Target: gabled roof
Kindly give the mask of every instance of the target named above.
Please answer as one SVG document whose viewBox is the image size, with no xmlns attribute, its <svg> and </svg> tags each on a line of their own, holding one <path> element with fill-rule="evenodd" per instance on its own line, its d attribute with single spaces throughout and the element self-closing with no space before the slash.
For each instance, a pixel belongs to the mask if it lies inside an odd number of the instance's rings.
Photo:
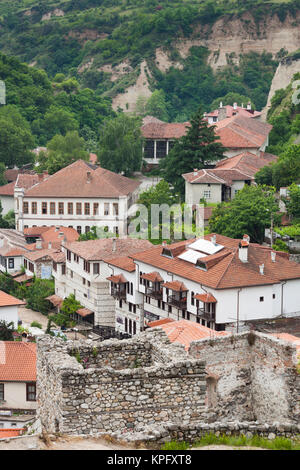
<svg viewBox="0 0 300 470">
<path fill-rule="evenodd" d="M 0 381 L 21 382 L 36 382 L 36 343 L 12 341 L 0 341 Z"/>
<path fill-rule="evenodd" d="M 0 307 L 14 306 L 25 305 L 26 302 L 24 302 L 8 294 L 3 291 L 0 291 Z"/>
<path fill-rule="evenodd" d="M 13 197 L 14 195 L 14 193 L 15 181 L 14 181 L 7 184 L 0 186 L 0 196 L 9 196 Z"/>
<path fill-rule="evenodd" d="M 225 119 L 214 124 L 215 126 L 215 132 L 220 138 L 220 140 L 224 147 L 229 148 L 260 148 L 265 142 L 273 126 L 267 123 L 257 120 L 244 117 L 238 115 L 230 118 Z"/>
<path fill-rule="evenodd" d="M 153 246 L 148 240 L 132 239 L 134 238 L 106 238 L 102 239 L 68 243 L 65 244 L 65 247 L 82 258 L 88 261 L 101 261 L 101 260 L 114 263 L 117 259 L 137 253 L 139 251 L 143 251 Z"/>
<path fill-rule="evenodd" d="M 199 267 L 191 262 L 181 259 L 177 255 L 173 258 L 167 257 L 162 255 L 163 246 L 155 246 L 148 250 L 136 254 L 131 257 L 136 261 L 140 261 L 149 265 L 149 266 L 169 272 L 179 277 L 179 279 L 187 279 L 214 289 L 224 289 L 250 286 L 267 285 L 275 284 L 285 280 L 294 279 L 300 279 L 300 265 L 282 256 L 280 252 L 276 256 L 275 262 L 272 261 L 270 248 L 250 243 L 248 249 L 248 262 L 244 263 L 239 258 L 239 246 L 240 240 L 230 238 L 216 234 L 216 243 L 225 247 L 216 254 L 200 258 L 201 262 L 206 259 L 206 270 Z M 180 243 L 187 249 L 187 240 L 176 244 L 177 248 Z M 259 268 L 264 263 L 264 274 L 262 275 Z M 213 235 L 207 235 L 204 238 L 209 241 Z"/>
<path fill-rule="evenodd" d="M 172 138 L 176 139 L 181 137 L 185 135 L 187 131 L 188 122 L 184 123 L 167 123 L 160 121 L 151 121 L 141 126 L 141 131 L 144 138 L 151 138 L 172 139 Z"/>
<path fill-rule="evenodd" d="M 99 197 L 115 198 L 128 195 L 138 188 L 140 183 L 138 181 L 122 176 L 100 167 L 96 167 L 83 160 L 78 160 L 57 172 L 25 192 L 25 197 L 42 197 L 65 198 L 69 197 L 92 198 Z"/>
<path fill-rule="evenodd" d="M 203 169 L 185 174 L 182 175 L 185 180 L 192 184 L 216 184 L 230 186 L 232 185 L 233 181 L 248 181 L 253 179 L 253 176 L 241 171 L 238 169 L 223 168 L 225 169 L 221 168 L 209 169 Z"/>
<path fill-rule="evenodd" d="M 246 173 L 253 176 L 263 167 L 277 161 L 278 157 L 274 155 L 263 152 L 261 152 L 259 156 L 249 152 L 244 152 L 240 154 L 223 160 L 216 163 L 216 169 L 236 169 Z"/>
</svg>

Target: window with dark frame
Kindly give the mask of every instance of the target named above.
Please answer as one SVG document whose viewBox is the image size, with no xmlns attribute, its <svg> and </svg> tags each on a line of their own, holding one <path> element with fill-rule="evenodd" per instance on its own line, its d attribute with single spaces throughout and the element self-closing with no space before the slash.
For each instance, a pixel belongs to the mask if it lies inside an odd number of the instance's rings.
<svg viewBox="0 0 300 470">
<path fill-rule="evenodd" d="M 42 202 L 42 214 L 47 214 L 47 202 Z"/>
<path fill-rule="evenodd" d="M 29 212 L 29 207 L 28 202 L 23 202 L 23 212 L 24 214 L 28 214 Z"/>
<path fill-rule="evenodd" d="M 82 213 L 82 204 L 80 203 L 76 203 L 76 213 L 77 215 L 81 215 Z"/>
<path fill-rule="evenodd" d="M 34 383 L 27 383 L 26 386 L 26 401 L 36 401 L 36 384 Z"/>
<path fill-rule="evenodd" d="M 69 215 L 73 215 L 73 204 L 74 203 L 70 202 L 68 204 L 68 213 Z"/>
<path fill-rule="evenodd" d="M 4 384 L 2 383 L 0 383 L 0 401 L 4 401 Z"/>
<path fill-rule="evenodd" d="M 84 206 L 85 215 L 90 215 L 90 203 L 85 203 Z"/>
<path fill-rule="evenodd" d="M 37 214 L 37 202 L 32 202 L 31 208 L 32 210 L 32 214 Z"/>
<path fill-rule="evenodd" d="M 9 258 L 8 263 L 9 268 L 12 269 L 14 268 L 14 258 Z"/>
<path fill-rule="evenodd" d="M 100 272 L 100 267 L 99 263 L 94 263 L 93 266 L 93 274 L 99 274 Z"/>
<path fill-rule="evenodd" d="M 59 202 L 58 205 L 58 211 L 59 215 L 63 215 L 64 213 L 64 204 L 63 202 Z"/>
</svg>

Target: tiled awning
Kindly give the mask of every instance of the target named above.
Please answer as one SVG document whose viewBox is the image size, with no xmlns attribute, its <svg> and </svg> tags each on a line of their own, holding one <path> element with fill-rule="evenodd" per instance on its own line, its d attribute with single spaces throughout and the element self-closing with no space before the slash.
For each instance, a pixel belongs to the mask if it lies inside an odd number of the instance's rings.
<svg viewBox="0 0 300 470">
<path fill-rule="evenodd" d="M 188 290 L 186 286 L 185 286 L 183 282 L 177 281 L 173 281 L 171 282 L 167 282 L 161 285 L 164 287 L 170 289 L 174 291 L 181 292 L 187 292 Z"/>
<path fill-rule="evenodd" d="M 44 299 L 51 301 L 49 302 L 52 303 L 55 307 L 59 306 L 60 308 L 63 302 L 63 299 L 60 297 L 56 295 L 51 295 L 53 296 L 49 296 Z"/>
<path fill-rule="evenodd" d="M 146 274 L 146 273 L 141 275 L 141 278 L 152 282 L 162 282 L 163 280 L 159 273 L 157 272 L 151 272 Z"/>
<path fill-rule="evenodd" d="M 94 312 L 90 310 L 87 308 L 83 308 L 79 309 L 75 312 L 78 314 L 82 317 L 86 317 L 94 313 Z"/>
<path fill-rule="evenodd" d="M 208 293 L 204 294 L 198 294 L 193 297 L 197 300 L 203 301 L 201 302 L 205 303 L 217 303 L 217 301 L 213 295 Z"/>
<path fill-rule="evenodd" d="M 108 280 L 116 284 L 126 283 L 128 282 L 124 276 L 122 275 L 124 274 L 119 274 L 121 275 L 113 275 L 107 278 L 107 280 Z"/>
</svg>

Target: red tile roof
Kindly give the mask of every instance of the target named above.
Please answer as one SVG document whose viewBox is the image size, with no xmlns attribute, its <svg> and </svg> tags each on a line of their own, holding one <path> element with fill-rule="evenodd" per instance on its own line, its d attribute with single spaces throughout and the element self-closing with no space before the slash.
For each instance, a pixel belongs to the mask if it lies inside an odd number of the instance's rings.
<svg viewBox="0 0 300 470">
<path fill-rule="evenodd" d="M 62 198 L 72 197 L 88 198 L 101 197 L 116 198 L 120 196 L 128 195 L 137 189 L 140 183 L 138 181 L 122 176 L 100 167 L 96 167 L 83 160 L 78 160 L 50 176 L 44 181 L 25 192 L 25 197 L 64 197 Z"/>
<path fill-rule="evenodd" d="M 254 110 L 247 110 L 247 108 L 245 108 L 237 106 L 237 108 L 232 107 L 234 106 L 228 105 L 224 105 L 226 106 L 221 107 L 226 109 L 226 118 L 233 117 L 231 116 L 237 115 L 244 116 L 248 118 L 255 118 L 260 117 L 262 113 L 258 111 Z M 207 113 L 206 112 L 206 117 L 211 117 L 218 116 L 219 114 L 219 109 L 217 109 L 211 112 Z"/>
<path fill-rule="evenodd" d="M 207 294 L 198 294 L 194 296 L 194 298 L 203 302 L 204 303 L 216 303 L 217 301 L 213 295 L 209 293 L 205 293 Z"/>
<path fill-rule="evenodd" d="M 170 318 L 164 318 L 162 319 L 150 322 L 147 325 L 150 327 L 155 327 L 160 326 L 167 323 L 168 323 L 176 321 Z"/>
<path fill-rule="evenodd" d="M 245 173 L 237 169 L 217 168 L 213 169 L 202 169 L 196 172 L 187 173 L 182 175 L 185 180 L 192 184 L 223 184 L 228 186 L 232 185 L 233 181 L 244 181 L 253 180 L 253 176 Z"/>
<path fill-rule="evenodd" d="M 231 238 L 216 234 L 216 240 L 217 244 L 225 246 L 222 250 L 215 254 L 200 259 L 208 261 L 207 266 L 207 270 L 200 269 L 192 263 L 181 259 L 176 256 L 172 258 L 162 255 L 163 246 L 155 246 L 150 249 L 131 256 L 134 260 L 143 262 L 153 267 L 158 268 L 176 275 L 180 278 L 188 279 L 208 287 L 218 289 L 223 289 L 250 286 L 265 285 L 278 283 L 284 280 L 300 278 L 300 265 L 287 259 L 278 251 L 275 262 L 272 261 L 270 248 L 250 243 L 248 250 L 248 263 L 243 263 L 239 258 L 239 246 L 240 240 Z M 180 243 L 185 248 L 192 241 L 184 241 L 175 244 L 177 248 Z M 264 264 L 264 275 L 260 274 L 259 266 Z M 207 240 L 211 240 L 211 234 L 204 237 Z"/>
<path fill-rule="evenodd" d="M 174 291 L 180 292 L 184 292 L 188 291 L 187 287 L 185 286 L 183 282 L 177 281 L 173 281 L 171 282 L 167 282 L 161 285 L 164 287 L 168 289 L 170 289 Z"/>
<path fill-rule="evenodd" d="M 185 135 L 187 131 L 188 122 L 184 123 L 166 123 L 161 121 L 159 122 L 149 122 L 145 124 L 141 127 L 141 131 L 144 138 L 154 138 L 169 139 L 173 139 L 171 138 L 177 139 Z"/>
<path fill-rule="evenodd" d="M 226 159 L 221 161 L 216 164 L 216 169 L 236 169 L 246 173 L 246 174 L 254 176 L 262 167 L 270 165 L 272 163 L 277 161 L 278 157 L 274 155 L 261 152 L 259 156 L 249 152 L 244 152 L 240 154 Z"/>
<path fill-rule="evenodd" d="M 75 312 L 78 313 L 81 317 L 85 317 L 90 315 L 94 312 L 90 310 L 87 308 L 82 308 L 80 309 L 79 309 Z"/>
<path fill-rule="evenodd" d="M 13 182 L 11 182 L 2 186 L 0 186 L 0 195 L 7 196 L 14 196 L 14 192 L 15 182 L 14 180 Z"/>
<path fill-rule="evenodd" d="M 158 272 L 153 272 L 146 274 L 142 274 L 141 278 L 152 282 L 162 282 L 163 280 L 161 276 Z"/>
<path fill-rule="evenodd" d="M 107 278 L 108 281 L 109 279 L 109 281 L 117 284 L 122 283 L 126 283 L 128 282 L 126 278 L 122 275 L 124 274 L 120 274 L 118 275 L 112 275 Z"/>
<path fill-rule="evenodd" d="M 36 345 L 35 343 L 7 341 L 0 341 L 0 380 L 4 382 L 6 381 L 15 382 L 36 382 Z"/>
<path fill-rule="evenodd" d="M 2 291 L 0 291 L 0 307 L 13 306 L 21 305 L 25 305 L 25 302 L 22 301 Z"/>
<path fill-rule="evenodd" d="M 154 246 L 147 240 L 128 238 L 104 238 L 106 239 L 91 240 L 78 242 L 66 243 L 65 245 L 67 249 L 88 261 L 96 261 L 104 260 L 112 263 L 117 262 L 116 260 L 120 258 L 124 259 L 125 257 Z M 115 250 L 114 247 L 114 242 L 115 244 Z"/>
<path fill-rule="evenodd" d="M 54 294 L 54 295 L 49 296 L 45 298 L 45 300 L 49 300 L 51 304 L 55 306 L 55 307 L 59 306 L 60 307 L 62 306 L 63 300 L 62 298 Z"/>
<path fill-rule="evenodd" d="M 188 351 L 191 342 L 194 341 L 209 338 L 213 338 L 221 336 L 226 336 L 230 334 L 230 333 L 223 331 L 219 332 L 206 327 L 194 322 L 187 320 L 181 320 L 173 322 L 161 324 L 160 327 L 164 330 L 168 337 L 171 342 L 183 344 L 185 346 L 185 350 Z"/>
<path fill-rule="evenodd" d="M 109 264 L 129 272 L 134 272 L 136 267 L 135 263 L 134 262 L 130 257 L 126 256 L 120 256 L 120 257 L 113 259 L 109 260 Z"/>
<path fill-rule="evenodd" d="M 16 437 L 22 435 L 24 431 L 24 428 L 9 428 L 3 429 L 5 428 L 1 429 L 0 430 L 0 439 L 4 439 L 12 437 Z"/>
<path fill-rule="evenodd" d="M 220 138 L 219 142 L 221 142 L 225 148 L 260 148 L 265 142 L 273 126 L 261 121 L 240 115 L 236 115 L 213 124 L 216 135 Z M 183 123 L 174 123 L 148 122 L 142 126 L 141 130 L 144 138 L 153 139 L 177 139 L 183 136 L 187 133 L 187 129 L 190 124 L 189 122 Z"/>
</svg>

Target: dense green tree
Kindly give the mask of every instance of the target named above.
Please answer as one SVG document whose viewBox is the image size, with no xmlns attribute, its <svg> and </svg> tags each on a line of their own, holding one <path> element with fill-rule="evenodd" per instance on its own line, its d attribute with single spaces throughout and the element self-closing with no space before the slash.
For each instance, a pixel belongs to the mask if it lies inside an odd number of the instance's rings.
<svg viewBox="0 0 300 470">
<path fill-rule="evenodd" d="M 149 210 L 152 204 L 156 204 L 160 205 L 163 204 L 167 204 L 170 206 L 178 201 L 178 200 L 171 189 L 169 184 L 163 179 L 156 185 L 151 187 L 145 191 L 140 194 L 138 201 L 138 203 L 145 205 Z"/>
<path fill-rule="evenodd" d="M 34 280 L 28 288 L 26 295 L 27 304 L 26 307 L 39 312 L 43 314 L 47 314 L 52 308 L 50 303 L 47 299 L 46 301 L 45 298 L 55 293 L 54 282 L 53 280 L 35 278 Z"/>
<path fill-rule="evenodd" d="M 85 141 L 79 136 L 77 131 L 67 132 L 66 136 L 58 135 L 54 136 L 47 145 L 47 151 L 41 151 L 39 154 L 37 159 L 39 164 L 38 171 L 42 171 L 47 170 L 50 175 L 69 165 L 78 159 L 89 160 L 89 154 L 85 149 Z"/>
<path fill-rule="evenodd" d="M 265 229 L 271 225 L 271 217 L 277 222 L 277 217 L 278 205 L 274 196 L 274 188 L 270 188 L 259 186 L 250 186 L 246 185 L 235 197 L 231 202 L 218 204 L 213 212 L 209 222 L 209 230 L 232 238 L 242 238 L 245 233 L 249 235 L 252 242 L 262 243 L 264 238 Z"/>
<path fill-rule="evenodd" d="M 155 117 L 163 121 L 168 121 L 167 103 L 166 102 L 165 94 L 163 90 L 155 90 L 151 96 L 147 101 L 145 108 L 146 115 L 150 115 Z"/>
<path fill-rule="evenodd" d="M 118 173 L 123 172 L 126 176 L 130 176 L 135 171 L 140 171 L 142 160 L 142 149 L 141 120 L 139 117 L 131 116 L 121 113 L 115 118 L 105 121 L 100 131 L 99 149 L 97 153 L 100 163 L 102 167 Z"/>
<path fill-rule="evenodd" d="M 7 184 L 7 181 L 5 177 L 6 166 L 5 165 L 3 162 L 0 162 L 0 186 Z"/>
<path fill-rule="evenodd" d="M 19 166 L 34 161 L 34 156 L 31 151 L 34 147 L 34 139 L 31 133 L 30 127 L 26 121 L 19 112 L 16 106 L 8 105 L 0 109 L 0 162 L 11 168 L 15 165 Z"/>
<path fill-rule="evenodd" d="M 289 189 L 289 197 L 284 199 L 284 200 L 288 214 L 294 219 L 296 219 L 300 220 L 300 188 L 297 184 L 293 183 L 288 189 Z"/>
<path fill-rule="evenodd" d="M 272 172 L 273 184 L 277 189 L 288 186 L 295 182 L 296 183 L 300 183 L 300 144 L 296 145 L 292 145 L 288 146 L 284 152 L 280 157 L 276 163 L 272 167 Z"/>
<path fill-rule="evenodd" d="M 166 157 L 161 160 L 160 164 L 165 180 L 173 186 L 175 191 L 183 195 L 184 193 L 184 181 L 181 175 L 192 171 L 196 168 L 198 169 L 203 168 L 207 165 L 224 158 L 225 147 L 219 142 L 214 130 L 216 126 L 209 126 L 207 121 L 203 120 L 203 109 L 200 107 L 197 112 L 190 121 L 190 125 L 185 136 L 177 140 L 174 146 Z"/>
<path fill-rule="evenodd" d="M 7 223 L 7 228 L 14 229 L 15 229 L 15 214 L 14 210 L 10 210 L 3 216 L 3 220 Z"/>
<path fill-rule="evenodd" d="M 15 332 L 14 323 L 12 322 L 7 322 L 3 320 L 0 320 L 0 341 L 14 341 L 14 338 L 13 333 Z"/>
</svg>

